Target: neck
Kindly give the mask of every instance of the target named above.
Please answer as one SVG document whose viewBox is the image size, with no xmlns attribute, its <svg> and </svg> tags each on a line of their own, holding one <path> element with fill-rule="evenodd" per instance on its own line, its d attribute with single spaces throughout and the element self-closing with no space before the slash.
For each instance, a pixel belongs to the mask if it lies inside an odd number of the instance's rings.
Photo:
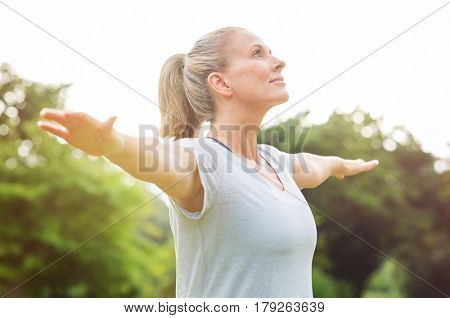
<svg viewBox="0 0 450 318">
<path fill-rule="evenodd" d="M 238 122 L 237 122 L 235 117 L 232 122 L 224 120 L 223 119 L 212 122 L 207 136 L 215 138 L 219 140 L 229 147 L 233 153 L 243 158 L 257 162 L 259 163 L 257 149 L 257 137 L 260 125 L 260 121 L 249 122 L 249 121 Z"/>
<path fill-rule="evenodd" d="M 229 147 L 233 153 L 244 159 L 250 160 L 259 163 L 257 148 L 257 137 L 263 117 L 270 107 L 266 106 L 251 105 L 243 103 L 236 103 L 236 101 L 222 100 L 216 108 L 216 114 L 215 119 L 211 122 L 210 129 L 206 136 L 215 138 L 219 140 Z"/>
</svg>

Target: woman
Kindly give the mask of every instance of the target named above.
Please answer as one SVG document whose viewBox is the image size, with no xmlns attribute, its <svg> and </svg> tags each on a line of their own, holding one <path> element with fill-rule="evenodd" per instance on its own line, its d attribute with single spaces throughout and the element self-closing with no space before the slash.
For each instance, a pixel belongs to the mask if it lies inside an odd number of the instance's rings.
<svg viewBox="0 0 450 318">
<path fill-rule="evenodd" d="M 286 102 L 289 98 L 281 73 L 286 64 L 274 56 L 260 38 L 243 28 L 225 27 L 209 33 L 198 40 L 188 54 L 175 54 L 166 61 L 162 68 L 159 85 L 159 101 L 162 119 L 161 137 L 173 137 L 175 141 L 161 142 L 156 138 L 137 138 L 118 133 L 112 128 L 116 117 L 100 122 L 84 113 L 43 109 L 42 118 L 55 121 L 63 126 L 41 121 L 39 127 L 64 139 L 70 144 L 91 155 L 104 156 L 138 179 L 153 183 L 167 194 L 170 204 L 169 209 L 170 225 L 174 236 L 176 257 L 176 297 L 313 297 L 311 269 L 317 234 L 313 215 L 300 189 L 316 187 L 333 175 L 339 179 L 373 169 L 379 161 L 347 160 L 334 156 L 319 156 L 306 153 L 288 154 L 269 145 L 257 144 L 257 133 L 263 117 L 271 107 Z M 206 137 L 199 136 L 201 125 L 208 121 L 211 127 Z M 152 142 L 151 151 L 145 151 L 139 141 Z"/>
</svg>

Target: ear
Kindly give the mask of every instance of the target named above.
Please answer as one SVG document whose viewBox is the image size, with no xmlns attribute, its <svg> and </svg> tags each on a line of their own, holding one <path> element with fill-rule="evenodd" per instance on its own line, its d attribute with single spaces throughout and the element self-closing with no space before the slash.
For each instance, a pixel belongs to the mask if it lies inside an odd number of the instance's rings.
<svg viewBox="0 0 450 318">
<path fill-rule="evenodd" d="M 233 92 L 231 86 L 227 81 L 224 76 L 224 75 L 218 72 L 213 72 L 208 75 L 208 84 L 211 88 L 212 90 L 218 94 L 225 96 L 231 96 Z"/>
</svg>

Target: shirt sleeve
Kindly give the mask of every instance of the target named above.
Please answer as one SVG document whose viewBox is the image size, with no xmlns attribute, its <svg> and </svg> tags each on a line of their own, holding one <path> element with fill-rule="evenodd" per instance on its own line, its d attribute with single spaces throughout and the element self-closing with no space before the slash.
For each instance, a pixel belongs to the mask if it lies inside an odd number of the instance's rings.
<svg viewBox="0 0 450 318">
<path fill-rule="evenodd" d="M 218 164 L 218 161 L 211 147 L 197 138 L 184 138 L 174 141 L 180 146 L 193 153 L 197 164 L 200 178 L 204 190 L 203 205 L 202 210 L 196 211 L 189 211 L 181 206 L 172 198 L 168 195 L 169 203 L 169 209 L 171 209 L 181 216 L 193 220 L 198 220 L 211 210 L 216 201 L 217 192 L 219 187 L 223 172 Z"/>
</svg>

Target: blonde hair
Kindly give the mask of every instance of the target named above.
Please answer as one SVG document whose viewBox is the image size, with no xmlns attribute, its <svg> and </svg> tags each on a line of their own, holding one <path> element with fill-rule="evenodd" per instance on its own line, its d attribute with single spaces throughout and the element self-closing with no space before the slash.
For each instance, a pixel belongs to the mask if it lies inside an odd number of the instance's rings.
<svg viewBox="0 0 450 318">
<path fill-rule="evenodd" d="M 174 137 L 175 140 L 187 137 L 197 137 L 198 130 L 203 122 L 215 120 L 215 103 L 207 81 L 210 73 L 223 71 L 227 67 L 226 50 L 230 34 L 236 31 L 245 29 L 238 27 L 223 27 L 208 33 L 199 39 L 188 54 L 180 53 L 172 55 L 165 61 L 160 74 L 158 96 L 161 118 L 160 136 L 165 137 Z"/>
</svg>

